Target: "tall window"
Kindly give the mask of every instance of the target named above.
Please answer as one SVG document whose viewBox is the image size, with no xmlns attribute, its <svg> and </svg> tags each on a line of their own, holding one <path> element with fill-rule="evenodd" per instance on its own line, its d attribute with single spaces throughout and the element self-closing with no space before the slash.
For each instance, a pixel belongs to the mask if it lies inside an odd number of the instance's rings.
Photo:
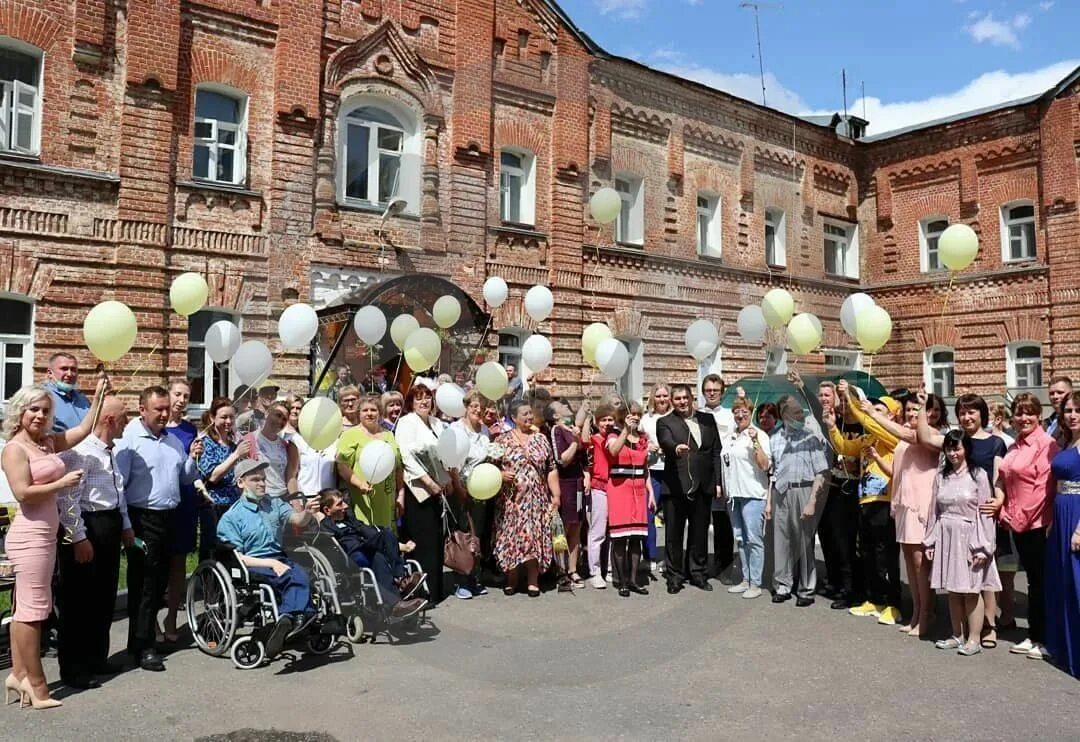
<svg viewBox="0 0 1080 742">
<path fill-rule="evenodd" d="M 247 98 L 241 94 L 201 87 L 196 90 L 194 137 L 194 153 L 193 176 L 198 179 L 234 185 L 244 183 L 246 175 L 246 118 Z"/>
<path fill-rule="evenodd" d="M 1029 389 L 1042 386 L 1042 368 L 1041 345 L 1027 340 L 1011 344 L 1007 348 L 1007 385 L 1011 388 Z"/>
<path fill-rule="evenodd" d="M 786 223 L 784 210 L 775 208 L 767 208 L 765 212 L 765 258 L 767 265 L 781 267 L 786 265 Z"/>
<path fill-rule="evenodd" d="M 530 153 L 520 150 L 503 149 L 500 158 L 500 218 L 502 222 L 530 225 L 535 225 L 535 157 Z"/>
<path fill-rule="evenodd" d="M 4 40 L 0 45 L 0 150 L 34 155 L 40 150 L 42 55 L 35 47 L 12 40 Z"/>
<path fill-rule="evenodd" d="M 0 298 L 0 379 L 0 406 L 7 402 L 18 389 L 33 382 L 33 304 L 18 299 Z"/>
<path fill-rule="evenodd" d="M 230 396 L 231 391 L 229 363 L 215 364 L 206 351 L 205 339 L 210 326 L 216 322 L 226 320 L 236 323 L 239 319 L 234 315 L 224 311 L 202 310 L 190 316 L 188 334 L 188 364 L 187 375 L 192 384 L 191 397 L 191 405 L 198 407 L 208 407 L 214 398 L 220 396 Z"/>
<path fill-rule="evenodd" d="M 719 216 L 720 197 L 700 193 L 697 197 L 697 233 L 696 238 L 698 255 L 707 255 L 718 257 L 721 253 L 721 222 Z"/>
<path fill-rule="evenodd" d="M 861 365 L 861 352 L 852 350 L 830 349 L 823 349 L 825 371 L 832 373 L 841 373 L 859 369 Z"/>
<path fill-rule="evenodd" d="M 499 345 L 498 349 L 499 359 L 499 363 L 505 367 L 512 365 L 516 367 L 520 373 L 521 355 L 521 347 L 527 334 L 525 330 L 507 330 L 499 333 Z"/>
<path fill-rule="evenodd" d="M 615 179 L 615 189 L 621 198 L 621 210 L 615 225 L 615 238 L 618 243 L 642 244 L 644 240 L 643 197 L 643 185 L 641 179 L 630 176 L 620 176 Z"/>
<path fill-rule="evenodd" d="M 1022 202 L 1003 206 L 1001 210 L 1002 228 L 1002 257 L 1004 262 L 1034 259 L 1036 255 L 1035 222 L 1034 206 L 1032 202 Z"/>
<path fill-rule="evenodd" d="M 644 374 L 643 343 L 637 338 L 619 338 L 629 351 L 630 361 L 626 372 L 617 382 L 618 393 L 628 402 L 633 401 L 640 401 L 644 393 Z"/>
<path fill-rule="evenodd" d="M 944 267 L 940 260 L 939 251 L 939 241 L 942 234 L 949 225 L 948 218 L 932 217 L 920 221 L 921 267 L 923 272 L 939 271 Z"/>
<path fill-rule="evenodd" d="M 955 368 L 953 348 L 945 347 L 932 347 L 924 353 L 924 382 L 929 390 L 939 397 L 946 398 L 955 396 L 954 374 Z"/>
<path fill-rule="evenodd" d="M 361 106 L 351 111 L 346 117 L 344 130 L 345 152 L 344 193 L 347 200 L 360 201 L 383 206 L 398 195 L 400 182 L 405 135 L 403 123 L 388 111 L 372 106 Z"/>
<path fill-rule="evenodd" d="M 844 277 L 859 278 L 859 260 L 856 236 L 856 225 L 846 223 L 826 221 L 823 226 L 824 232 L 824 265 L 826 273 Z"/>
</svg>

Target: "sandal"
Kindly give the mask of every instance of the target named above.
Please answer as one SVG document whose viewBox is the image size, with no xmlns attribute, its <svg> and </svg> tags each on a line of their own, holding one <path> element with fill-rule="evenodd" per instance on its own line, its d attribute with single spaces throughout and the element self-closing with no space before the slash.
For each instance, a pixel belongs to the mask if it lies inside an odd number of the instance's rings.
<svg viewBox="0 0 1080 742">
<path fill-rule="evenodd" d="M 585 585 L 585 581 L 580 575 L 576 573 L 570 573 L 569 578 L 574 587 L 582 587 Z"/>
<path fill-rule="evenodd" d="M 516 588 L 512 586 L 504 586 L 503 589 L 503 594 L 506 596 L 513 596 L 516 592 Z"/>
<path fill-rule="evenodd" d="M 980 640 L 980 644 L 982 648 L 996 648 L 997 644 L 997 627 L 993 625 L 990 625 L 985 628 L 984 633 Z"/>
</svg>

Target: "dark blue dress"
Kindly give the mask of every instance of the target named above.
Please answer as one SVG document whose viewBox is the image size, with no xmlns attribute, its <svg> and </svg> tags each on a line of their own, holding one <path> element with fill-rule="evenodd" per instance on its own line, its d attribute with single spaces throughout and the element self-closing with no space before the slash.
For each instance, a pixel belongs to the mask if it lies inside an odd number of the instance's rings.
<svg viewBox="0 0 1080 742">
<path fill-rule="evenodd" d="M 1054 663 L 1075 677 L 1080 678 L 1080 554 L 1071 550 L 1071 538 L 1080 520 L 1080 452 L 1074 447 L 1069 447 L 1058 454 L 1052 461 L 1052 471 L 1057 483 L 1057 494 L 1054 500 L 1053 520 L 1046 547 L 1045 593 L 1046 597 L 1046 634 L 1045 645 Z"/>
<path fill-rule="evenodd" d="M 180 484 L 181 500 L 176 512 L 176 519 L 173 554 L 178 555 L 185 555 L 195 550 L 196 544 L 196 526 L 198 518 L 198 506 L 200 498 L 193 485 Z M 167 426 L 166 430 L 180 440 L 183 445 L 185 452 L 190 452 L 190 448 L 198 433 L 196 428 L 190 421 L 182 420 L 177 426 Z"/>
</svg>

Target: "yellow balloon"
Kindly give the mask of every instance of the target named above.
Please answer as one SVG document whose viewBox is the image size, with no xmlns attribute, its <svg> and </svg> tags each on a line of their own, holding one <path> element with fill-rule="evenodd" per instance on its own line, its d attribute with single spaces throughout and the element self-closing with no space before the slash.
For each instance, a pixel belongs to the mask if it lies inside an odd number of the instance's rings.
<svg viewBox="0 0 1080 742">
<path fill-rule="evenodd" d="M 477 500 L 487 500 L 492 498 L 500 492 L 503 483 L 501 470 L 492 463 L 481 463 L 474 468 L 467 479 L 467 490 L 470 496 Z"/>
<path fill-rule="evenodd" d="M 419 323 L 413 315 L 409 314 L 401 314 L 392 321 L 390 328 L 390 333 L 392 341 L 399 350 L 404 350 L 405 344 L 410 334 L 414 331 L 419 328 Z"/>
<path fill-rule="evenodd" d="M 428 328 L 420 328 L 411 332 L 405 343 L 404 352 L 405 361 L 414 372 L 422 372 L 434 366 L 439 360 L 441 353 L 441 342 L 435 331 Z"/>
<path fill-rule="evenodd" d="M 809 353 L 818 347 L 822 339 L 820 325 L 814 323 L 817 319 L 814 315 L 807 313 L 801 313 L 792 318 L 787 328 L 787 335 L 788 345 L 795 354 L 802 355 Z"/>
<path fill-rule="evenodd" d="M 596 367 L 596 350 L 600 343 L 613 337 L 613 333 L 607 325 L 602 323 L 592 323 L 583 330 L 581 343 L 583 359 L 592 367 Z"/>
<path fill-rule="evenodd" d="M 965 224 L 954 224 L 946 228 L 938 240 L 938 247 L 941 263 L 951 271 L 961 271 L 970 265 L 976 257 L 979 245 L 977 235 L 971 227 Z"/>
<path fill-rule="evenodd" d="M 888 342 L 892 331 L 892 321 L 888 311 L 877 305 L 862 309 L 856 317 L 856 338 L 865 352 L 871 353 L 876 352 Z"/>
<path fill-rule="evenodd" d="M 620 213 L 622 205 L 622 200 L 618 192 L 610 187 L 602 187 L 590 198 L 590 211 L 593 218 L 598 224 L 605 225 L 614 221 Z"/>
<path fill-rule="evenodd" d="M 208 284 L 202 275 L 192 272 L 187 272 L 178 276 L 173 280 L 170 290 L 170 303 L 175 312 L 183 316 L 189 316 L 201 310 L 206 304 L 209 292 Z"/>
<path fill-rule="evenodd" d="M 476 387 L 480 393 L 489 399 L 495 401 L 502 399 L 506 394 L 508 387 L 508 379 L 506 371 L 502 365 L 494 361 L 490 361 L 480 366 L 476 373 Z"/>
<path fill-rule="evenodd" d="M 455 297 L 448 295 L 443 295 L 433 305 L 432 317 L 438 327 L 446 329 L 456 324 L 461 315 L 461 307 L 459 302 Z"/>
<path fill-rule="evenodd" d="M 137 322 L 134 314 L 128 306 L 118 301 L 105 301 L 97 305 L 88 312 L 84 320 L 83 331 L 85 344 L 98 359 L 106 363 L 115 361 L 127 353 L 134 343 L 137 333 Z"/>
<path fill-rule="evenodd" d="M 342 417 L 339 406 L 332 400 L 327 397 L 314 397 L 305 403 L 300 413 L 297 428 L 301 436 L 310 447 L 318 451 L 328 448 L 342 433 Z"/>
<path fill-rule="evenodd" d="M 791 320 L 794 310 L 794 299 L 788 291 L 782 288 L 775 288 L 766 293 L 761 303 L 762 312 L 769 327 L 776 329 L 784 326 Z"/>
</svg>

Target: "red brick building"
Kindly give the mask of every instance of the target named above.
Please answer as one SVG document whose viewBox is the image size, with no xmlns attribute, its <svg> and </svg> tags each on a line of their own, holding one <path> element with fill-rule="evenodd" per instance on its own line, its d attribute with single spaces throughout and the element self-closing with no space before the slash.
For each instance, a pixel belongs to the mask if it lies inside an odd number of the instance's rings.
<svg viewBox="0 0 1080 742">
<path fill-rule="evenodd" d="M 824 322 L 826 351 L 799 361 L 803 367 L 840 367 L 861 361 L 836 320 L 843 297 L 862 286 L 894 314 L 895 336 L 872 366 L 891 383 L 914 384 L 922 375 L 987 393 L 1041 383 L 1050 372 L 1077 368 L 1080 294 L 1070 259 L 1077 252 L 1077 96 L 1072 77 L 1044 96 L 882 138 L 851 138 L 858 120 L 825 125 L 787 115 L 605 54 L 548 0 L 471 0 L 454 4 L 420 0 L 205 0 L 164 3 L 153 0 L 0 0 L 0 362 L 3 399 L 39 374 L 51 352 L 81 347 L 81 319 L 93 304 L 112 297 L 130 304 L 141 324 L 136 347 L 114 369 L 130 388 L 179 373 L 216 381 L 198 385 L 196 404 L 233 385 L 227 369 L 213 369 L 199 346 L 208 323 L 222 316 L 238 320 L 246 338 L 266 338 L 277 353 L 274 318 L 297 298 L 324 307 L 372 291 L 401 274 L 446 278 L 478 302 L 484 278 L 499 274 L 511 285 L 511 299 L 492 316 L 503 358 L 512 358 L 522 334 L 537 329 L 551 337 L 557 353 L 547 381 L 577 395 L 593 380 L 580 361 L 579 334 L 588 322 L 607 321 L 634 353 L 623 389 L 634 396 L 656 381 L 694 375 L 681 335 L 697 316 L 715 319 L 726 337 L 721 354 L 706 364 L 731 379 L 783 363 L 782 336 L 770 337 L 771 350 L 742 343 L 733 329 L 736 313 L 776 284 L 791 288 L 800 310 L 816 312 Z M 977 264 L 956 279 L 945 317 L 941 316 L 949 276 L 933 270 L 935 235 L 945 221 L 971 223 L 983 240 Z M 211 285 L 210 307 L 190 322 L 168 310 L 171 278 L 188 269 L 205 273 Z M 614 225 L 601 228 L 588 216 L 588 196 L 605 184 L 621 190 L 625 211 Z M 525 290 L 537 283 L 549 285 L 557 301 L 552 317 L 534 329 L 520 306 Z M 283 354 L 273 377 L 306 391 L 308 358 Z"/>
</svg>

